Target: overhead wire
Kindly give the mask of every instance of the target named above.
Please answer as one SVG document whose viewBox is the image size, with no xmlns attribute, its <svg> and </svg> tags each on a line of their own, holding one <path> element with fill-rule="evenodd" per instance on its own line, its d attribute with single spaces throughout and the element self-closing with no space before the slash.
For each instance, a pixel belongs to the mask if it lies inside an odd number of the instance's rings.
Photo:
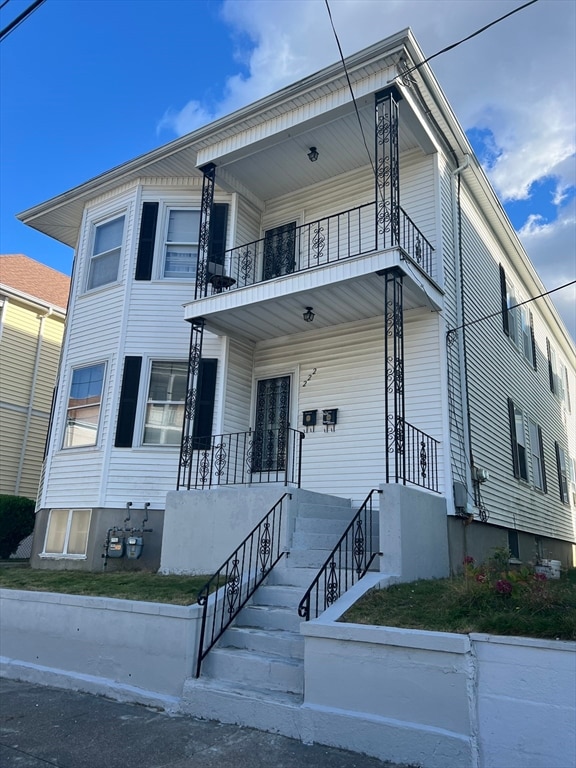
<svg viewBox="0 0 576 768">
<path fill-rule="evenodd" d="M 0 43 L 39 7 L 47 0 L 34 0 L 34 2 L 5 27 L 0 32 Z M 4 7 L 9 0 L 5 0 L 5 3 L 0 7 Z"/>
</svg>

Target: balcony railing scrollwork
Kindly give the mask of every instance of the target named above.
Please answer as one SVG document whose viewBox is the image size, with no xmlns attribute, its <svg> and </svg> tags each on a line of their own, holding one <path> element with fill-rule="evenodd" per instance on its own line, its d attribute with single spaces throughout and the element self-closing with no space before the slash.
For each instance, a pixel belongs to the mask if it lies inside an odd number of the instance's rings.
<svg viewBox="0 0 576 768">
<path fill-rule="evenodd" d="M 187 466 L 185 468 L 183 489 L 209 489 L 221 486 L 275 483 L 300 487 L 301 483 L 302 444 L 304 433 L 291 428 L 274 428 L 216 435 L 193 439 Z"/>
<path fill-rule="evenodd" d="M 285 275 L 327 265 L 377 251 L 377 215 L 376 204 L 372 202 L 299 226 L 278 228 L 273 235 L 228 250 L 224 253 L 212 254 L 212 260 L 198 274 L 198 297 L 244 287 Z M 401 247 L 428 275 L 432 276 L 433 262 L 433 247 L 406 213 L 400 207 L 400 219 L 399 242 L 390 245 Z"/>
</svg>

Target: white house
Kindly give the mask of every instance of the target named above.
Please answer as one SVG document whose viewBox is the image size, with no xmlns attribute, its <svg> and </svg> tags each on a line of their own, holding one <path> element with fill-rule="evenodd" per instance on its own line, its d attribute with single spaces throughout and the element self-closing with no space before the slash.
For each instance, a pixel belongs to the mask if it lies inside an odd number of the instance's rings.
<svg viewBox="0 0 576 768">
<path fill-rule="evenodd" d="M 38 507 L 32 566 L 89 569 L 160 566 L 167 494 L 178 488 L 190 509 L 217 492 L 231 500 L 229 485 L 250 495 L 260 484 L 279 495 L 293 488 L 350 499 L 355 507 L 372 488 L 390 485 L 418 489 L 423 504 L 443 505 L 452 569 L 457 569 L 465 554 L 482 557 L 494 546 L 506 546 L 523 562 L 542 555 L 572 565 L 575 535 L 576 369 L 574 345 L 548 297 L 534 299 L 545 291 L 428 64 L 410 31 L 404 30 L 346 60 L 353 95 L 341 62 L 19 214 L 23 222 L 76 249 L 73 283 L 62 362 Z M 114 557 L 113 538 L 125 539 L 126 530 L 144 541 L 141 558 Z M 180 517 L 176 537 L 203 545 L 194 512 L 192 531 Z"/>
</svg>

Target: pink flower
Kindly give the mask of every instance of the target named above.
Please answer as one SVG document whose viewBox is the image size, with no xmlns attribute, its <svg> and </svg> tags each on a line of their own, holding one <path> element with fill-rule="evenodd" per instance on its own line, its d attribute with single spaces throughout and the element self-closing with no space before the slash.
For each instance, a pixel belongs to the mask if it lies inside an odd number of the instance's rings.
<svg viewBox="0 0 576 768">
<path fill-rule="evenodd" d="M 485 583 L 487 579 L 486 575 L 483 573 L 479 573 L 475 575 L 475 580 L 480 583 Z"/>
<path fill-rule="evenodd" d="M 471 556 L 466 556 L 465 558 L 464 556 L 463 564 L 466 565 L 472 565 L 474 562 L 474 558 Z"/>
<path fill-rule="evenodd" d="M 504 579 L 501 579 L 496 582 L 496 589 L 500 594 L 507 595 L 512 592 L 512 584 L 508 581 Z"/>
</svg>

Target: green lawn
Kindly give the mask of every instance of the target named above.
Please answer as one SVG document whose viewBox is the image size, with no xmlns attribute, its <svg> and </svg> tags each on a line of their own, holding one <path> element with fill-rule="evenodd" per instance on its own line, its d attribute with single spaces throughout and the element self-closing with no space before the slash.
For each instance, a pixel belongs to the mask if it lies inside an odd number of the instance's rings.
<svg viewBox="0 0 576 768">
<path fill-rule="evenodd" d="M 209 576 L 164 575 L 141 571 L 94 573 L 71 571 L 33 570 L 27 567 L 0 565 L 0 587 L 15 589 L 83 595 L 97 596 L 185 605 L 195 604 L 199 589 L 208 581 Z"/>
<path fill-rule="evenodd" d="M 475 632 L 566 640 L 576 640 L 576 570 L 571 570 L 559 580 L 538 581 L 531 573 L 506 578 L 478 581 L 474 573 L 449 579 L 427 580 L 395 585 L 383 590 L 373 590 L 360 599 L 341 619 L 346 622 L 460 633 Z"/>
</svg>

